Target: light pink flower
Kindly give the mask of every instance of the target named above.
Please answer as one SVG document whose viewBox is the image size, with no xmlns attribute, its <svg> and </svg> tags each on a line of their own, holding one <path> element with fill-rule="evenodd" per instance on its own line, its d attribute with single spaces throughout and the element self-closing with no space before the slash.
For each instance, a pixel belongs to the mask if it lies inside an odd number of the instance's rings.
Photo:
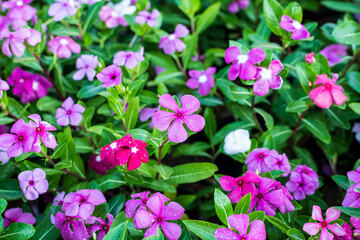
<svg viewBox="0 0 360 240">
<path fill-rule="evenodd" d="M 289 174 L 291 170 L 291 167 L 288 159 L 285 153 L 284 153 L 281 155 L 274 151 L 271 155 L 271 157 L 268 157 L 264 159 L 265 163 L 267 167 L 268 171 L 279 170 L 286 172 L 285 173 L 281 175 L 286 178 Z"/>
<path fill-rule="evenodd" d="M 190 77 L 186 83 L 186 86 L 192 89 L 194 89 L 198 88 L 198 93 L 199 91 L 200 95 L 205 96 L 209 94 L 211 90 L 215 85 L 215 82 L 213 76 L 216 72 L 216 68 L 214 67 L 210 67 L 205 70 L 206 71 L 191 70 L 189 71 L 189 75 Z"/>
<path fill-rule="evenodd" d="M 39 168 L 35 168 L 34 170 L 28 170 L 21 172 L 18 176 L 20 187 L 26 199 L 30 200 L 34 200 L 38 198 L 40 194 L 47 192 L 48 188 L 49 185 L 47 180 L 46 179 L 46 175 L 45 171 Z"/>
<path fill-rule="evenodd" d="M 255 172 L 256 172 L 257 169 L 260 173 L 265 173 L 267 170 L 268 172 L 268 167 L 265 162 L 265 160 L 267 157 L 271 157 L 272 154 L 277 153 L 275 150 L 270 151 L 269 149 L 265 148 L 258 148 L 253 150 L 247 155 L 245 162 L 246 165 L 247 163 L 247 169 L 252 171 Z"/>
<path fill-rule="evenodd" d="M 131 1 L 129 0 L 124 0 L 119 3 L 115 5 L 111 3 L 107 5 L 102 7 L 99 13 L 99 16 L 100 20 L 105 22 L 107 28 L 112 28 L 116 27 L 120 25 L 124 26 L 128 26 L 128 24 L 124 16 L 127 15 L 131 15 L 136 11 L 136 7 L 131 5 Z"/>
<path fill-rule="evenodd" d="M 53 206 L 56 205 L 62 206 L 64 202 L 65 194 L 65 192 L 63 191 L 59 193 L 58 193 L 54 199 L 53 202 L 52 206 L 53 204 Z"/>
<path fill-rule="evenodd" d="M 281 18 L 280 24 L 281 28 L 289 32 L 292 32 L 292 36 L 291 34 L 292 39 L 297 40 L 306 39 L 310 37 L 310 34 L 308 30 L 302 24 L 297 21 L 292 19 L 288 16 L 287 15 L 283 15 Z"/>
<path fill-rule="evenodd" d="M 48 148 L 55 149 L 57 145 L 57 143 L 56 139 L 54 135 L 48 132 L 49 131 L 56 131 L 56 128 L 54 127 L 49 123 L 41 120 L 41 116 L 37 114 L 33 114 L 28 116 L 32 121 L 28 122 L 35 128 L 35 139 L 33 144 L 32 151 L 36 152 L 40 152 L 41 150 L 41 142 L 43 142 L 44 146 Z"/>
<path fill-rule="evenodd" d="M 89 81 L 93 81 L 94 78 L 96 73 L 95 70 L 96 69 L 98 64 L 98 60 L 97 56 L 91 55 L 82 55 L 77 59 L 76 64 L 76 68 L 79 70 L 74 73 L 73 78 L 75 80 L 80 80 L 84 78 L 84 77 L 86 73 L 87 78 Z"/>
<path fill-rule="evenodd" d="M 154 27 L 157 23 L 157 19 L 160 15 L 160 13 L 157 9 L 153 9 L 151 13 L 148 11 L 144 10 L 137 13 L 138 14 L 135 18 L 135 22 L 141 24 L 145 24 L 145 23 L 150 27 Z"/>
<path fill-rule="evenodd" d="M 334 65 L 342 60 L 342 57 L 349 55 L 347 54 L 348 46 L 341 44 L 332 44 L 327 46 L 319 52 L 321 54 L 327 58 L 328 62 L 330 67 L 334 66 Z"/>
<path fill-rule="evenodd" d="M 186 47 L 185 43 L 181 40 L 178 38 L 182 38 L 189 34 L 189 30 L 183 25 L 182 24 L 178 24 L 175 29 L 174 33 L 167 36 L 161 38 L 159 44 L 159 48 L 163 50 L 165 54 L 169 55 L 175 53 L 176 51 L 181 52 L 186 48 Z"/>
<path fill-rule="evenodd" d="M 0 32 L 0 40 L 5 38 L 5 40 L 2 46 L 2 51 L 6 56 L 11 57 L 13 53 L 15 56 L 20 57 L 23 55 L 26 48 L 24 44 L 24 40 L 31 36 L 31 32 L 28 30 L 30 29 L 22 28 L 14 32 L 10 32 L 8 28 L 7 28 Z"/>
<path fill-rule="evenodd" d="M 159 111 L 159 108 L 143 108 L 145 109 L 140 109 L 140 113 L 139 120 L 143 122 L 144 122 L 151 118 L 151 120 L 149 124 L 149 127 L 153 129 L 154 127 L 154 123 L 152 119 L 152 118 L 155 114 L 155 113 Z"/>
<path fill-rule="evenodd" d="M 7 10 L 8 9 L 7 17 L 11 23 L 13 28 L 13 29 L 17 30 L 24 26 L 28 25 L 28 23 L 26 23 L 36 17 L 37 10 L 35 8 L 28 4 L 32 2 L 32 0 L 8 0 L 10 1 L 3 2 L 1 5 L 3 11 Z"/>
<path fill-rule="evenodd" d="M 5 81 L 0 79 L 0 99 L 1 99 L 3 95 L 3 91 L 6 91 L 10 89 L 9 84 Z"/>
<path fill-rule="evenodd" d="M 254 84 L 253 86 L 254 94 L 259 96 L 263 96 L 267 94 L 269 92 L 270 88 L 275 89 L 280 89 L 283 83 L 282 77 L 278 76 L 278 74 L 282 71 L 283 67 L 282 63 L 278 60 L 273 60 L 270 64 L 269 68 L 267 69 L 264 67 L 258 67 L 257 74 L 255 75 L 255 79 L 257 79 Z"/>
<path fill-rule="evenodd" d="M 160 193 L 159 192 L 155 193 L 149 197 L 150 192 L 148 191 L 145 192 L 137 193 L 130 196 L 134 199 L 132 199 L 128 200 L 125 204 L 125 209 L 126 217 L 128 218 L 132 218 L 135 214 L 137 211 L 146 210 L 146 204 L 148 200 L 155 196 L 159 196 L 164 202 L 165 203 L 169 201 L 170 201 L 166 196 Z"/>
<path fill-rule="evenodd" d="M 76 0 L 55 0 L 55 2 L 50 5 L 48 12 L 49 16 L 53 17 L 54 19 L 54 21 L 59 21 L 65 18 L 65 17 L 75 15 L 80 7 L 81 7 L 81 4 Z"/>
<path fill-rule="evenodd" d="M 113 87 L 122 83 L 122 72 L 121 68 L 117 67 L 117 66 L 113 64 L 105 68 L 99 73 L 96 76 L 99 81 L 103 82 L 103 87 Z"/>
<path fill-rule="evenodd" d="M 11 223 L 18 222 L 26 223 L 32 225 L 36 223 L 36 219 L 35 218 L 32 214 L 27 212 L 23 213 L 23 210 L 20 208 L 13 208 L 6 210 L 4 213 L 4 220 L 3 218 L 4 224 L 4 228 L 5 228 L 11 224 Z"/>
<path fill-rule="evenodd" d="M 314 54 L 316 53 L 312 52 L 308 54 L 306 54 L 305 59 L 308 64 L 313 63 L 317 62 L 316 61 L 316 60 L 314 56 Z"/>
<path fill-rule="evenodd" d="M 85 111 L 85 109 L 82 105 L 78 104 L 74 104 L 73 98 L 69 97 L 63 102 L 62 107 L 62 108 L 59 107 L 56 112 L 57 124 L 61 126 L 67 126 L 69 123 L 69 119 L 72 126 L 76 126 L 80 123 L 82 119 L 82 115 Z"/>
<path fill-rule="evenodd" d="M 246 9 L 248 6 L 250 2 L 250 0 L 238 0 L 231 2 L 228 6 L 228 11 L 233 14 L 237 13 L 239 10 L 240 9 Z"/>
<path fill-rule="evenodd" d="M 353 171 L 349 171 L 347 174 L 347 176 L 352 182 L 356 183 L 360 182 L 360 167 L 357 168 L 357 169 Z"/>
<path fill-rule="evenodd" d="M 360 182 L 357 183 L 353 185 L 348 188 L 346 194 L 342 203 L 343 206 L 346 207 L 360 208 L 360 193 L 358 189 L 360 188 Z"/>
<path fill-rule="evenodd" d="M 30 33 L 30 35 L 26 40 L 28 44 L 32 46 L 36 46 L 37 44 L 41 42 L 42 38 L 42 36 L 40 32 L 34 29 L 29 29 Z"/>
<path fill-rule="evenodd" d="M 70 58 L 72 54 L 72 52 L 78 54 L 81 52 L 81 46 L 68 36 L 59 36 L 52 39 L 48 42 L 49 51 L 52 53 L 56 52 L 56 55 L 60 58 Z"/>
<path fill-rule="evenodd" d="M 113 64 L 117 65 L 118 66 L 124 66 L 130 69 L 132 69 L 137 66 L 139 62 L 144 61 L 144 57 L 143 57 L 142 53 L 136 52 L 126 51 L 128 52 L 122 51 L 120 51 L 116 53 L 113 60 Z"/>
</svg>

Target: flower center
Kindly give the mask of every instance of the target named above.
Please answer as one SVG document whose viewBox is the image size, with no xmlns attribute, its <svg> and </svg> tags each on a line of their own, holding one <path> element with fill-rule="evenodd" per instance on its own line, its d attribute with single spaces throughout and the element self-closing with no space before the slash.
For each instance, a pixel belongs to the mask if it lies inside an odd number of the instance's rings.
<svg viewBox="0 0 360 240">
<path fill-rule="evenodd" d="M 23 5 L 23 1 L 17 1 L 16 4 L 19 8 L 20 7 Z"/>
<path fill-rule="evenodd" d="M 304 174 L 308 174 L 308 171 L 306 170 L 303 171 Z"/>
<path fill-rule="evenodd" d="M 105 230 L 108 230 L 108 228 L 109 227 L 105 226 L 104 225 L 103 230 L 107 231 Z"/>
<path fill-rule="evenodd" d="M 238 63 L 242 64 L 243 63 L 247 62 L 248 58 L 248 56 L 246 55 L 241 55 L 243 54 L 240 55 L 237 57 Z"/>
<path fill-rule="evenodd" d="M 182 114 L 181 113 L 177 113 L 177 117 L 181 118 L 182 116 Z"/>
<path fill-rule="evenodd" d="M 113 80 L 117 79 L 116 78 L 116 75 L 112 75 L 111 78 Z"/>
<path fill-rule="evenodd" d="M 241 239 L 239 240 L 246 240 L 246 238 L 245 237 L 241 237 Z"/>
<path fill-rule="evenodd" d="M 126 54 L 125 57 L 127 58 L 129 58 L 133 55 L 129 54 Z"/>
<path fill-rule="evenodd" d="M 264 158 L 264 155 L 262 153 L 257 156 L 260 158 Z"/>
<path fill-rule="evenodd" d="M 72 111 L 71 113 L 71 110 L 67 110 L 67 114 L 70 115 L 71 115 Z"/>
<path fill-rule="evenodd" d="M 302 28 L 302 26 L 298 21 L 294 21 L 292 24 L 294 28 L 298 30 Z"/>
<path fill-rule="evenodd" d="M 59 205 L 63 205 L 63 201 L 59 201 L 58 204 Z"/>
<path fill-rule="evenodd" d="M 118 17 L 118 13 L 116 11 L 112 11 L 111 14 L 112 17 Z"/>
<path fill-rule="evenodd" d="M 243 181 L 241 180 L 240 181 L 239 179 L 238 184 L 240 187 L 243 183 Z"/>
<path fill-rule="evenodd" d="M 24 139 L 24 138 L 21 134 L 18 138 L 19 141 L 23 141 Z"/>
<path fill-rule="evenodd" d="M 162 218 L 160 217 L 158 217 L 157 220 L 157 222 L 160 222 L 158 223 L 162 222 Z"/>
<path fill-rule="evenodd" d="M 331 89 L 331 85 L 330 84 L 326 84 L 324 86 L 326 90 L 327 88 L 327 90 Z"/>
<path fill-rule="evenodd" d="M 145 204 L 147 203 L 147 199 L 143 199 L 142 203 L 143 201 L 143 204 Z"/>
<path fill-rule="evenodd" d="M 83 203 L 87 200 L 85 199 L 83 199 L 79 202 Z"/>
<path fill-rule="evenodd" d="M 41 132 L 41 127 L 36 127 L 36 132 Z"/>
<path fill-rule="evenodd" d="M 39 83 L 36 81 L 34 81 L 32 85 L 33 90 L 37 91 L 39 88 Z"/>
<path fill-rule="evenodd" d="M 98 155 L 95 159 L 96 162 L 100 162 L 101 161 L 101 157 L 99 156 Z"/>
<path fill-rule="evenodd" d="M 30 186 L 33 186 L 34 185 L 34 181 L 32 180 L 30 180 L 29 183 Z"/>
<path fill-rule="evenodd" d="M 61 39 L 60 40 L 60 44 L 64 46 L 64 45 L 68 45 L 69 43 L 69 41 L 67 39 L 63 38 Z"/>
<path fill-rule="evenodd" d="M 206 75 L 201 75 L 199 78 L 199 82 L 201 83 L 205 83 L 207 80 L 207 79 Z"/>
<path fill-rule="evenodd" d="M 259 199 L 263 198 L 263 194 L 262 193 L 258 193 L 260 194 L 257 194 L 257 196 Z"/>
<path fill-rule="evenodd" d="M 19 81 L 20 83 L 24 83 L 24 79 L 22 77 Z"/>
<path fill-rule="evenodd" d="M 262 69 L 264 70 L 261 70 L 260 74 L 262 78 L 264 78 L 266 80 L 270 80 L 272 76 L 272 75 L 271 71 L 267 69 Z"/>
<path fill-rule="evenodd" d="M 280 186 L 276 186 L 276 190 L 280 190 L 282 188 Z"/>
<path fill-rule="evenodd" d="M 136 147 L 132 147 L 131 150 L 132 153 L 136 153 L 139 149 Z"/>
<path fill-rule="evenodd" d="M 71 219 L 71 217 L 67 216 L 66 219 L 68 221 L 72 220 Z"/>
<path fill-rule="evenodd" d="M 300 183 L 299 186 L 302 187 L 303 187 L 303 183 Z"/>
<path fill-rule="evenodd" d="M 87 63 L 84 68 L 87 69 L 89 68 L 89 65 Z"/>
<path fill-rule="evenodd" d="M 282 163 L 283 162 L 279 161 L 276 163 L 280 166 Z"/>
<path fill-rule="evenodd" d="M 117 144 L 116 143 L 112 143 L 110 146 L 111 149 L 115 149 L 117 146 Z"/>
<path fill-rule="evenodd" d="M 328 223 L 324 221 L 321 223 L 322 227 L 326 228 L 328 224 Z"/>
<path fill-rule="evenodd" d="M 172 34 L 171 35 L 170 34 L 168 38 L 170 39 L 168 40 L 173 40 L 177 37 L 173 34 Z"/>
</svg>

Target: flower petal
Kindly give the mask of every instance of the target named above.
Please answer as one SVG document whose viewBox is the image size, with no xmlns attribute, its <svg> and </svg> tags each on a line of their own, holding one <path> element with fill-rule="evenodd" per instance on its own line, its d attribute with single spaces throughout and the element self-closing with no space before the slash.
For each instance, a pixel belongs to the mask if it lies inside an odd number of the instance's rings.
<svg viewBox="0 0 360 240">
<path fill-rule="evenodd" d="M 176 118 L 175 120 L 169 128 L 168 133 L 168 137 L 170 141 L 176 143 L 180 143 L 186 141 L 188 134 L 187 136 L 187 132 L 185 129 L 181 120 L 182 119 Z"/>
<path fill-rule="evenodd" d="M 234 232 L 229 229 L 225 228 L 220 228 L 215 231 L 214 236 L 216 239 L 217 240 L 239 240 L 240 238 L 240 236 Z"/>
<path fill-rule="evenodd" d="M 197 111 L 200 107 L 200 101 L 195 97 L 191 95 L 184 95 L 181 99 L 181 111 L 184 115 L 188 115 L 193 113 Z"/>
<path fill-rule="evenodd" d="M 181 234 L 181 228 L 178 224 L 170 222 L 163 222 L 162 224 L 161 222 L 161 227 L 165 236 L 170 240 L 178 240 Z"/>
<path fill-rule="evenodd" d="M 319 230 L 321 227 L 322 226 L 321 223 L 305 223 L 303 227 L 303 230 L 308 233 L 308 234 L 313 236 L 318 234 Z"/>
<path fill-rule="evenodd" d="M 179 204 L 175 202 L 171 202 L 166 206 L 165 207 L 163 215 L 163 219 L 166 220 L 177 220 L 181 218 L 181 217 L 184 213 L 185 209 Z"/>
<path fill-rule="evenodd" d="M 227 219 L 230 226 L 236 229 L 241 236 L 246 235 L 249 223 L 249 219 L 248 215 L 244 214 L 236 214 L 228 217 L 228 219 Z"/>
<path fill-rule="evenodd" d="M 177 112 L 179 109 L 179 107 L 177 103 L 173 97 L 169 94 L 164 94 L 160 96 L 159 100 L 159 104 L 163 107 L 167 109 L 169 109 L 175 112 Z"/>
</svg>

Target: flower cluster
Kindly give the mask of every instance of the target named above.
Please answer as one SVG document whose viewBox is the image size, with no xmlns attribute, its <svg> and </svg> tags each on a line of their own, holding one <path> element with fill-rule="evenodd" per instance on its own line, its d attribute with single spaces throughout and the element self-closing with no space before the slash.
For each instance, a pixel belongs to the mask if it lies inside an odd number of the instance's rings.
<svg viewBox="0 0 360 240">
<path fill-rule="evenodd" d="M 316 192 L 315 191 L 319 186 L 319 179 L 317 173 L 311 168 L 305 165 L 297 165 L 297 167 L 292 171 L 290 175 L 290 179 L 286 184 L 287 189 L 291 192 L 293 193 L 295 199 L 298 200 L 302 200 L 306 198 L 306 195 L 312 195 Z"/>
</svg>

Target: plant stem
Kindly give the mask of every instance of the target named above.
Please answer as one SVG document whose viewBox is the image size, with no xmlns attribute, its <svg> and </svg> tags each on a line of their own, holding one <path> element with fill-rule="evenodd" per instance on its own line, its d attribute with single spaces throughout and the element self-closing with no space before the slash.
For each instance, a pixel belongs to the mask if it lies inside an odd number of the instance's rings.
<svg viewBox="0 0 360 240">
<path fill-rule="evenodd" d="M 258 120 L 256 113 L 254 112 L 255 104 L 255 95 L 252 96 L 252 101 L 251 106 L 253 118 L 256 125 L 260 132 L 263 133 L 264 131 L 261 126 L 261 125 Z"/>
<path fill-rule="evenodd" d="M 302 113 L 299 117 L 299 118 L 295 126 L 292 134 L 289 140 L 289 144 L 293 144 L 292 143 L 300 125 L 300 124 L 304 117 L 311 107 L 311 104 L 310 104 L 307 109 L 303 112 Z"/>
<path fill-rule="evenodd" d="M 351 65 L 355 62 L 357 57 L 360 52 L 360 47 L 354 54 L 352 58 L 349 62 L 344 71 L 339 78 L 340 79 L 346 76 L 347 71 L 350 69 Z"/>
<path fill-rule="evenodd" d="M 89 134 L 89 132 L 85 125 L 86 124 L 81 124 L 82 129 L 83 129 L 88 136 L 94 148 L 95 151 L 97 148 L 97 146 L 94 140 Z"/>
<path fill-rule="evenodd" d="M 9 117 L 13 118 L 15 121 L 19 120 L 19 118 L 18 118 L 6 109 L 6 107 L 4 107 L 1 103 L 1 108 L 7 113 Z"/>
<path fill-rule="evenodd" d="M 133 48 L 133 46 L 137 39 L 138 35 L 136 33 L 129 44 L 130 49 L 132 46 Z"/>
<path fill-rule="evenodd" d="M 174 55 L 174 59 L 177 65 L 183 74 L 186 79 L 188 79 L 187 73 L 186 72 L 181 63 L 179 59 L 176 55 Z"/>
</svg>

